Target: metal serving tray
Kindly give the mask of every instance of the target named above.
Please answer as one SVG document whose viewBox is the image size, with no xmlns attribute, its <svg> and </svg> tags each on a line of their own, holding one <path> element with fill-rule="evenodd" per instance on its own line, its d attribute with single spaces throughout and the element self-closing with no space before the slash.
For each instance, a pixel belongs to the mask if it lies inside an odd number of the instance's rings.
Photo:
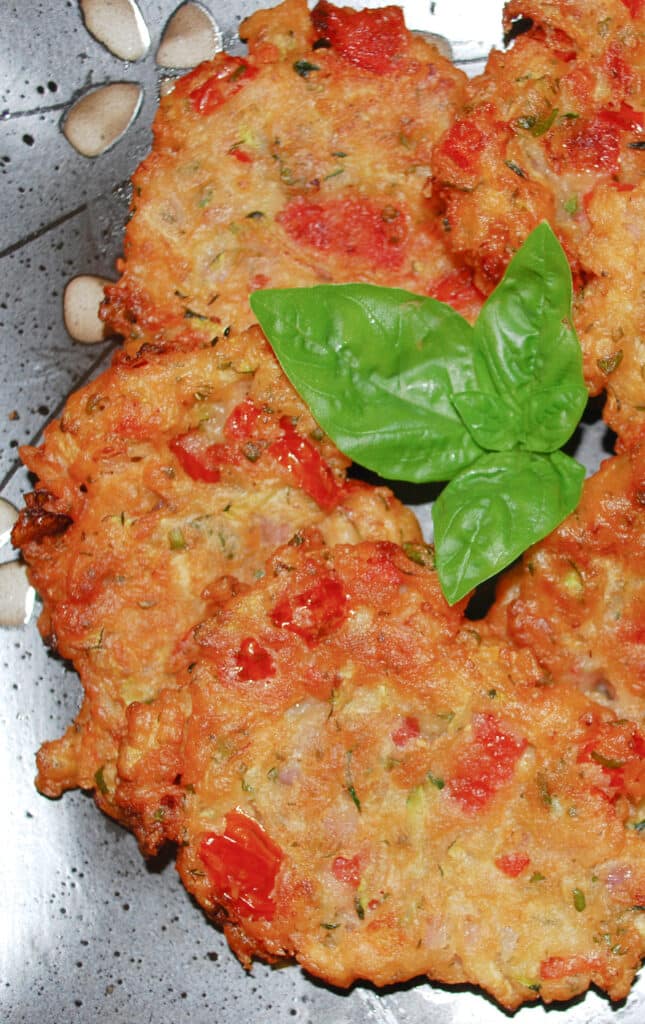
<svg viewBox="0 0 645 1024">
<path fill-rule="evenodd" d="M 0 1023 L 9 1024 L 116 1022 L 123 1024 L 281 1022 L 295 1021 L 330 1024 L 488 1024 L 500 1024 L 509 1017 L 479 992 L 418 982 L 382 991 L 360 984 L 345 993 L 312 980 L 295 966 L 277 970 L 258 964 L 248 976 L 177 880 L 170 856 L 145 864 L 131 835 L 98 812 L 89 796 L 74 791 L 55 803 L 40 796 L 33 786 L 34 754 L 43 739 L 60 735 L 79 707 L 80 687 L 74 672 L 45 650 L 34 624 L 38 607 L 22 627 L 0 630 L 0 772 L 5 837 L 0 846 Z M 131 63 L 117 58 L 87 32 L 77 0 L 4 0 L 2 7 L 0 110 L 2 190 L 2 229 L 0 237 L 0 332 L 4 370 L 0 384 L 0 492 L 17 505 L 30 482 L 17 461 L 16 445 L 37 440 L 45 424 L 57 414 L 67 393 L 107 363 L 112 343 L 89 346 L 71 342 L 62 320 L 62 293 L 68 280 L 82 272 L 112 277 L 127 209 L 128 178 L 146 151 L 163 72 L 155 63 L 156 48 L 178 0 L 139 0 L 152 42 L 146 57 Z M 79 155 L 61 133 L 65 113 L 88 87 L 117 80 L 141 84 L 144 96 L 138 116 L 121 140 L 94 160 Z M 500 38 L 501 0 L 411 0 L 404 4 L 410 28 L 442 34 L 452 41 L 455 58 L 471 72 L 481 71 L 486 53 Z M 513 1019 L 533 1024 L 544 1019 L 565 1024 L 641 1024 L 645 1019 L 645 977 L 641 977 L 628 1000 L 617 1008 L 593 992 L 560 1009 L 524 1008 Z M 224 47 L 236 49 L 238 23 L 258 5 L 257 0 L 212 0 L 206 5 L 220 29 Z M 597 461 L 598 432 L 584 438 L 586 460 Z M 4 537 L 0 563 L 16 558 Z"/>
</svg>

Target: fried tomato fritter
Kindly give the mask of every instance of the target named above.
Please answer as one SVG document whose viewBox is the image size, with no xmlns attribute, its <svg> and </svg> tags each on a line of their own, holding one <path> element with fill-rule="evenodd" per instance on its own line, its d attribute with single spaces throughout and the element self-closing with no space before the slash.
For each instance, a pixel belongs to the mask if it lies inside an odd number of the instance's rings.
<svg viewBox="0 0 645 1024">
<path fill-rule="evenodd" d="M 520 15 L 530 19 L 531 30 L 517 38 L 509 52 L 493 51 L 484 74 L 469 83 L 465 108 L 433 151 L 432 201 L 439 204 L 448 247 L 473 268 L 476 285 L 486 294 L 498 283 L 512 255 L 540 220 L 547 219 L 561 240 L 573 269 L 575 289 L 574 318 L 583 349 L 585 378 L 591 395 L 608 390 L 605 417 L 614 431 L 628 437 L 645 426 L 645 343 L 645 239 L 642 226 L 645 164 L 645 13 L 616 0 L 597 5 L 537 2 L 528 4 L 512 3 L 507 8 L 507 24 Z"/>
<path fill-rule="evenodd" d="M 456 270 L 423 197 L 434 141 L 446 130 L 463 99 L 466 77 L 422 38 L 407 32 L 400 8 L 360 12 L 321 2 L 310 15 L 305 0 L 289 0 L 273 9 L 255 13 L 241 25 L 241 36 L 249 42 L 247 58 L 221 54 L 178 81 L 171 93 L 162 98 L 154 126 L 154 148 L 133 176 L 132 216 L 127 228 L 119 283 L 108 289 L 103 318 L 128 341 L 191 334 L 209 339 L 231 325 L 242 328 L 254 322 L 247 298 L 256 288 L 305 286 L 323 282 L 366 280 L 426 293 L 455 293 L 466 313 L 478 310 L 482 298 Z"/>
<path fill-rule="evenodd" d="M 529 651 L 479 634 L 463 616 L 464 602 L 450 609 L 440 591 L 429 548 L 381 542 L 326 548 L 309 535 L 275 553 L 262 580 L 226 602 L 196 630 L 183 686 L 128 710 L 129 734 L 121 749 L 120 774 L 138 813 L 156 817 L 160 834 L 179 843 L 178 868 L 187 888 L 224 930 L 239 959 L 294 957 L 310 972 L 340 986 L 364 977 L 381 986 L 425 974 L 434 980 L 481 985 L 509 1010 L 529 999 L 567 999 L 595 983 L 616 999 L 624 997 L 645 950 L 645 841 L 642 830 L 645 741 L 637 726 L 594 704 L 574 687 L 551 685 Z"/>
<path fill-rule="evenodd" d="M 645 452 L 641 449 L 605 460 L 599 472 L 586 481 L 579 506 L 551 535 L 526 552 L 520 564 L 502 578 L 488 624 L 518 644 L 528 646 L 555 680 L 570 682 L 620 715 L 642 722 L 645 717 Z"/>
<path fill-rule="evenodd" d="M 43 600 L 40 630 L 55 649 L 77 667 L 86 696 L 77 719 L 62 739 L 44 745 L 38 756 L 38 787 L 49 796 L 74 786 L 95 790 L 101 807 L 119 816 L 112 797 L 116 784 L 116 757 L 129 703 L 149 700 L 174 682 L 172 660 L 188 629 L 205 617 L 211 602 L 260 573 L 269 554 L 305 526 L 318 525 L 329 540 L 350 542 L 369 537 L 416 540 L 421 536 L 415 518 L 384 488 L 373 488 L 345 478 L 348 462 L 324 436 L 280 370 L 258 327 L 193 351 L 146 348 L 134 358 L 119 352 L 111 368 L 70 397 L 61 417 L 47 428 L 42 446 L 21 449 L 23 461 L 39 480 L 14 531 L 14 542 L 22 548 L 31 581 Z"/>
</svg>

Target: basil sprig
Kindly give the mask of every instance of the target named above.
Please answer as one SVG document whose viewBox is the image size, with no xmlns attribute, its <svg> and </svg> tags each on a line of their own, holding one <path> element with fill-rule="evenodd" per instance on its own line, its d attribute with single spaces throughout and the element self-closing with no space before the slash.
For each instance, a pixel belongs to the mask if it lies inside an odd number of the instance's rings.
<svg viewBox="0 0 645 1024">
<path fill-rule="evenodd" d="M 321 426 L 347 456 L 384 477 L 415 482 L 448 481 L 432 509 L 437 570 L 446 599 L 454 603 L 554 529 L 578 505 L 585 468 L 558 450 L 572 434 L 587 403 L 580 346 L 571 321 L 572 282 L 567 258 L 548 224 L 539 224 L 510 262 L 502 282 L 486 301 L 474 327 L 445 303 L 404 291 L 361 283 L 254 292 L 249 301 L 283 368 Z"/>
</svg>

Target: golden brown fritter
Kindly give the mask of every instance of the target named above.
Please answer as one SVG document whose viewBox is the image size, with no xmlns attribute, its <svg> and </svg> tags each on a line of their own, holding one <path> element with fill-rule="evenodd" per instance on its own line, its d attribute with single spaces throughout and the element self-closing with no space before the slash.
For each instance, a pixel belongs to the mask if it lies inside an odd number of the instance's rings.
<svg viewBox="0 0 645 1024">
<path fill-rule="evenodd" d="M 151 705 L 132 704 L 120 765 L 137 813 L 156 817 L 159 834 L 179 841 L 178 867 L 186 886 L 222 927 L 240 959 L 294 957 L 310 972 L 340 986 L 362 977 L 381 985 L 425 974 L 449 983 L 472 982 L 510 1009 L 529 999 L 568 999 L 594 982 L 619 999 L 625 995 L 645 949 L 645 841 L 642 830 L 645 740 L 635 725 L 592 703 L 573 687 L 550 685 L 529 652 L 481 635 L 442 598 L 428 548 L 374 542 L 328 549 L 309 537 L 276 553 L 261 581 L 223 605 L 196 630 L 182 689 L 163 692 Z"/>
<path fill-rule="evenodd" d="M 588 203 L 589 232 L 580 245 L 581 258 L 591 275 L 575 301 L 574 313 L 583 349 L 586 381 L 592 392 L 606 391 L 606 401 L 602 416 L 619 436 L 619 446 L 635 446 L 645 435 L 645 180 L 633 189 L 622 191 L 609 186 L 597 189 Z"/>
<path fill-rule="evenodd" d="M 101 806 L 115 814 L 116 756 L 128 704 L 152 699 L 162 688 L 175 685 L 172 660 L 186 633 L 225 592 L 261 573 L 268 554 L 305 526 L 317 525 L 330 540 L 351 542 L 366 537 L 418 539 L 417 521 L 386 490 L 345 480 L 347 461 L 326 439 L 281 372 L 257 326 L 248 332 L 188 351 L 147 347 L 134 358 L 119 352 L 111 368 L 70 398 L 60 419 L 48 427 L 42 446 L 22 449 L 22 458 L 39 482 L 13 534 L 22 549 L 31 581 L 44 602 L 40 625 L 44 637 L 78 669 L 86 696 L 78 717 L 62 739 L 44 745 L 38 757 L 38 786 L 50 796 L 74 786 L 95 789 Z"/>
<path fill-rule="evenodd" d="M 621 716 L 629 716 L 642 723 L 645 717 L 645 453 L 640 449 L 605 460 L 599 472 L 586 481 L 580 506 L 548 537 L 525 553 L 520 564 L 501 580 L 496 603 L 487 621 L 499 634 L 507 635 L 517 644 L 528 646 L 556 682 L 569 682 Z"/>
<path fill-rule="evenodd" d="M 154 148 L 133 176 L 133 214 L 127 228 L 121 280 L 108 290 L 103 317 L 126 341 L 185 335 L 207 340 L 231 325 L 241 329 L 254 321 L 247 298 L 257 288 L 308 285 L 324 282 L 366 280 L 426 293 L 457 288 L 464 312 L 476 310 L 482 298 L 458 275 L 423 197 L 434 142 L 449 125 L 463 98 L 466 77 L 422 38 L 406 31 L 400 8 L 359 13 L 320 2 L 311 15 L 304 0 L 290 0 L 269 11 L 259 11 L 242 24 L 241 34 L 248 43 L 248 58 L 220 55 L 177 82 L 172 92 L 162 98 L 154 126 Z"/>
<path fill-rule="evenodd" d="M 449 248 L 473 268 L 476 285 L 487 294 L 500 279 L 511 256 L 541 219 L 548 220 L 561 240 L 573 269 L 575 289 L 574 318 L 584 353 L 586 382 L 592 395 L 607 388 L 610 397 L 604 413 L 612 429 L 628 438 L 645 426 L 645 399 L 643 334 L 645 330 L 645 242 L 642 225 L 645 165 L 645 19 L 643 10 L 618 0 L 596 5 L 536 3 L 513 3 L 507 7 L 507 24 L 521 14 L 533 20 L 531 30 L 518 38 L 508 52 L 492 52 L 485 73 L 469 84 L 465 109 L 433 150 L 432 202 L 439 203 Z"/>
</svg>

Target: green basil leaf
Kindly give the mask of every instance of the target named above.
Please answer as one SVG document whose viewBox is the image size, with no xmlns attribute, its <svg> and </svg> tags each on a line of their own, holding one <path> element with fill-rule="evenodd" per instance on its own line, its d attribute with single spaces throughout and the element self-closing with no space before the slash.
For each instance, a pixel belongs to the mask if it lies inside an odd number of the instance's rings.
<svg viewBox="0 0 645 1024">
<path fill-rule="evenodd" d="M 466 320 L 445 304 L 398 289 L 383 288 L 366 283 L 255 291 L 250 298 L 251 306 L 289 379 L 308 405 L 318 423 L 348 457 L 389 479 L 402 479 L 412 482 L 448 480 L 482 454 L 451 402 L 451 393 L 477 387 L 473 362 L 473 330 Z"/>
<path fill-rule="evenodd" d="M 512 452 L 487 454 L 452 480 L 441 493 L 432 510 L 437 569 L 444 594 L 452 605 L 477 585 L 505 568 L 528 547 L 544 537 L 575 509 L 580 498 L 585 468 L 561 452 L 544 455 L 516 450 Z"/>
<path fill-rule="evenodd" d="M 516 447 L 527 449 L 536 452 L 552 452 L 560 447 L 562 436 L 568 437 L 570 417 L 575 414 L 576 424 L 583 413 L 588 397 L 585 387 L 532 389 L 525 386 L 519 389 L 512 402 L 507 395 L 495 395 L 484 392 L 462 392 L 452 396 L 453 403 L 476 443 L 486 451 L 509 451 Z M 530 437 L 530 445 L 523 440 Z"/>
<path fill-rule="evenodd" d="M 477 350 L 476 363 L 479 390 L 506 396 L 523 410 L 524 425 L 518 442 L 522 448 L 533 451 L 553 451 L 567 442 L 580 418 L 580 397 L 559 407 L 556 423 L 552 419 L 552 410 L 530 396 L 558 388 L 581 396 L 584 386 L 581 349 L 571 320 L 572 283 L 568 261 L 549 225 L 543 222 L 532 233 L 510 262 L 503 280 L 484 304 L 474 329 Z M 549 438 L 547 446 L 543 438 L 544 427 Z"/>
<path fill-rule="evenodd" d="M 531 444 L 522 446 L 534 452 L 554 452 L 566 442 L 580 420 L 588 400 L 588 392 L 584 386 L 566 386 L 530 390 L 526 397 L 524 430 L 531 439 Z M 573 419 L 574 427 L 570 427 Z"/>
<path fill-rule="evenodd" d="M 476 443 L 482 448 L 488 451 L 509 451 L 517 445 L 523 429 L 521 410 L 504 395 L 495 395 L 480 391 L 460 392 L 452 396 L 453 403 Z"/>
</svg>

